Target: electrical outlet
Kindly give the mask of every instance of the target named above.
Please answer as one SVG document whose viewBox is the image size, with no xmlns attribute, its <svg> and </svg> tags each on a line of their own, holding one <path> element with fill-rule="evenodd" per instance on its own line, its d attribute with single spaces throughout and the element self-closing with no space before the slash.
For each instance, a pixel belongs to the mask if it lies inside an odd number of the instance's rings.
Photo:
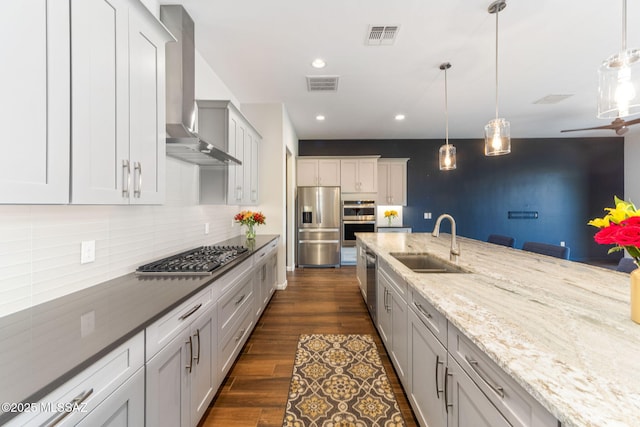
<svg viewBox="0 0 640 427">
<path fill-rule="evenodd" d="M 432 213 L 430 212 L 424 212 L 424 219 L 432 219 Z"/>
<path fill-rule="evenodd" d="M 90 241 L 81 241 L 81 256 L 80 263 L 83 264 L 90 263 L 95 261 L 95 239 Z"/>
<path fill-rule="evenodd" d="M 204 232 L 205 234 L 209 234 L 209 223 L 205 223 L 204 226 Z"/>
<path fill-rule="evenodd" d="M 81 315 L 80 319 L 81 333 L 81 337 L 83 338 L 93 333 L 95 329 L 95 311 L 93 310 L 82 315 Z"/>
<path fill-rule="evenodd" d="M 235 225 L 235 220 L 232 219 L 231 222 L 231 227 L 233 228 Z"/>
<path fill-rule="evenodd" d="M 565 241 L 561 241 L 560 244 L 560 246 L 564 247 L 565 245 Z"/>
</svg>

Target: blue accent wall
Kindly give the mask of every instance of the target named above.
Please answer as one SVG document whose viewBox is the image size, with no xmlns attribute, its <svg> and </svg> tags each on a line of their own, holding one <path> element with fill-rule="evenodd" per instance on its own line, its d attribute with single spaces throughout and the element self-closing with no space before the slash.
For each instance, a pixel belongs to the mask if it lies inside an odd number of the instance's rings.
<svg viewBox="0 0 640 427">
<path fill-rule="evenodd" d="M 299 156 L 330 155 L 334 156 L 379 155 L 390 158 L 408 156 L 408 205 L 404 209 L 404 223 L 412 227 L 415 232 L 430 232 L 439 214 L 449 213 L 455 217 L 459 235 L 485 241 L 490 234 L 502 234 L 516 237 L 516 248 L 521 248 L 524 241 L 532 241 L 557 244 L 563 241 L 571 248 L 571 260 L 590 261 L 617 260 L 621 254 L 607 255 L 608 246 L 599 245 L 592 241 L 596 228 L 586 225 L 589 219 L 604 215 L 603 208 L 613 205 L 613 195 L 624 196 L 624 139 L 619 137 L 599 138 L 513 139 L 511 155 L 486 158 L 482 140 L 450 140 L 457 150 L 457 169 L 452 171 L 439 171 L 437 153 L 444 140 L 299 140 Z M 508 219 L 508 211 L 521 212 L 538 212 L 536 219 Z M 423 219 L 423 212 L 432 212 L 432 220 Z M 449 231 L 449 223 L 443 223 L 442 231 Z"/>
</svg>

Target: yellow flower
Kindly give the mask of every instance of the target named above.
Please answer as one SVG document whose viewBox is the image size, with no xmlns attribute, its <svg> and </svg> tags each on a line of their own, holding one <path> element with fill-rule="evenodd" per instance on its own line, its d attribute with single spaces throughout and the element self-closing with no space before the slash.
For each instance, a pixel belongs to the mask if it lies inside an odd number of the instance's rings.
<svg viewBox="0 0 640 427">
<path fill-rule="evenodd" d="M 388 210 L 384 212 L 384 216 L 387 218 L 390 217 L 397 217 L 398 213 L 397 211 L 393 210 Z"/>
<path fill-rule="evenodd" d="M 626 219 L 636 216 L 640 216 L 640 211 L 638 211 L 633 203 L 625 201 L 614 195 L 614 200 L 615 208 L 605 208 L 604 210 L 609 213 L 602 218 L 596 218 L 589 221 L 588 224 L 599 228 L 609 227 L 611 223 L 618 224 Z"/>
</svg>

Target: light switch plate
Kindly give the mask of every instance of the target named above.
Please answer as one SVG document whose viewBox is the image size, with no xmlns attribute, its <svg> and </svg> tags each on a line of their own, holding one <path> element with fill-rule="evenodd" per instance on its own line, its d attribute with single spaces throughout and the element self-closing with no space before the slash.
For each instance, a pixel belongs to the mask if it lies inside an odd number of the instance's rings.
<svg viewBox="0 0 640 427">
<path fill-rule="evenodd" d="M 205 223 L 204 226 L 204 232 L 205 234 L 209 234 L 210 230 L 209 225 L 209 223 Z"/>
<path fill-rule="evenodd" d="M 90 241 L 82 241 L 81 246 L 81 257 L 80 264 L 90 263 L 95 261 L 95 239 Z"/>
</svg>

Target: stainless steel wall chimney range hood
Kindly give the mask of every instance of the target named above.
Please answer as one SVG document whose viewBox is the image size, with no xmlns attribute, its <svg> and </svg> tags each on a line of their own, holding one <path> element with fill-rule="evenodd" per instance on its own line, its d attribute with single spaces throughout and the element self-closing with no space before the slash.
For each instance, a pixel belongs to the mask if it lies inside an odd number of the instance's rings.
<svg viewBox="0 0 640 427">
<path fill-rule="evenodd" d="M 204 141 L 194 130 L 196 112 L 195 95 L 195 65 L 194 24 L 192 19 L 181 5 L 160 5 L 160 19 L 177 40 L 177 43 L 167 43 L 166 48 L 166 120 L 167 142 L 166 151 L 167 155 L 191 163 L 202 165 L 240 165 L 242 162 L 225 152 L 226 146 L 226 141 L 218 141 L 219 145 L 215 145 L 214 141 Z"/>
</svg>

